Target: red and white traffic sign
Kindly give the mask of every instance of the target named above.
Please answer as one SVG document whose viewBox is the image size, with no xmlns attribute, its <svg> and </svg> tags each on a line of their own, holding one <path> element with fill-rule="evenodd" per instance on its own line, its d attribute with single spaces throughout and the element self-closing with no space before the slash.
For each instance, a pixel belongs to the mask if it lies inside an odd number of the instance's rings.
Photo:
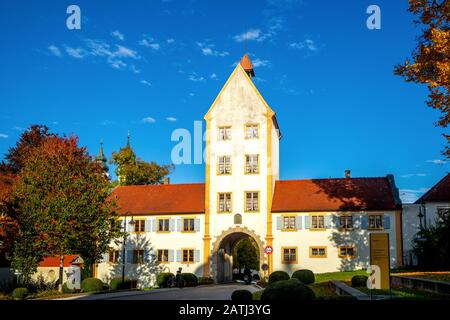
<svg viewBox="0 0 450 320">
<path fill-rule="evenodd" d="M 273 252 L 273 248 L 271 246 L 267 246 L 264 248 L 264 252 L 267 254 L 272 254 Z"/>
</svg>

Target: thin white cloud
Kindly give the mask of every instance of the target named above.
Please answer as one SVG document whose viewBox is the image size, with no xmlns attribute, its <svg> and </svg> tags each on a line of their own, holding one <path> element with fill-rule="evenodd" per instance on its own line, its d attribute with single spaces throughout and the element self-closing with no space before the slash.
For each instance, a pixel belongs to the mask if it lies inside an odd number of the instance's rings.
<svg viewBox="0 0 450 320">
<path fill-rule="evenodd" d="M 0 138 L 5 139 L 7 139 L 9 136 L 6 134 L 0 133 Z"/>
<path fill-rule="evenodd" d="M 48 48 L 49 51 L 54 55 L 60 57 L 62 56 L 61 50 L 56 46 L 54 45 L 50 45 Z"/>
<path fill-rule="evenodd" d="M 141 70 L 136 68 L 136 67 L 135 65 L 131 65 L 130 69 L 131 69 L 132 72 L 136 74 L 140 74 L 141 72 Z"/>
<path fill-rule="evenodd" d="M 210 79 L 214 80 L 218 80 L 218 77 L 216 73 L 212 73 L 210 76 Z"/>
<path fill-rule="evenodd" d="M 252 62 L 253 67 L 263 67 L 271 65 L 269 64 L 271 63 L 267 60 L 263 60 L 258 58 L 256 60 L 255 58 Z"/>
<path fill-rule="evenodd" d="M 195 94 L 193 93 L 189 93 L 190 98 L 191 97 L 195 96 Z"/>
<path fill-rule="evenodd" d="M 124 36 L 120 31 L 116 30 L 112 32 L 111 31 L 111 36 L 112 36 L 121 41 L 122 41 L 126 38 Z"/>
<path fill-rule="evenodd" d="M 18 131 L 25 131 L 26 129 L 26 128 L 18 126 L 14 126 L 14 129 Z"/>
<path fill-rule="evenodd" d="M 139 82 L 142 84 L 148 86 L 152 86 L 152 84 L 146 80 L 145 81 L 144 79 Z"/>
<path fill-rule="evenodd" d="M 166 120 L 170 122 L 174 122 L 178 120 L 174 117 L 167 117 Z"/>
<path fill-rule="evenodd" d="M 125 58 L 130 58 L 137 59 L 139 58 L 136 51 L 133 50 L 124 46 L 118 45 L 116 45 L 117 49 L 113 54 L 114 57 Z"/>
<path fill-rule="evenodd" d="M 147 118 L 143 118 L 142 121 L 143 123 L 147 123 L 151 124 L 156 122 L 156 120 L 152 117 L 145 117 Z"/>
<path fill-rule="evenodd" d="M 234 36 L 233 39 L 237 42 L 251 41 L 253 40 L 260 41 L 261 35 L 262 34 L 260 29 L 250 29 L 250 30 Z"/>
<path fill-rule="evenodd" d="M 72 57 L 74 58 L 81 59 L 85 57 L 88 53 L 89 52 L 85 52 L 87 51 L 81 48 L 77 48 L 67 47 L 66 45 L 65 49 L 67 54 Z"/>
<path fill-rule="evenodd" d="M 100 122 L 100 125 L 104 126 L 108 126 L 116 124 L 114 123 L 116 122 L 109 120 L 102 120 L 104 121 Z"/>
<path fill-rule="evenodd" d="M 173 44 L 175 41 L 175 39 L 171 38 L 169 39 L 168 39 L 165 41 L 169 44 Z"/>
<path fill-rule="evenodd" d="M 190 81 L 197 82 L 201 82 L 205 80 L 206 79 L 202 76 L 198 76 L 195 72 L 190 75 L 189 74 L 188 80 Z"/>
<path fill-rule="evenodd" d="M 308 50 L 313 52 L 318 50 L 318 48 L 313 39 L 307 39 L 306 40 L 299 42 L 293 42 L 289 44 L 290 47 L 295 49 L 299 49 L 301 50 L 303 49 Z"/>
<path fill-rule="evenodd" d="M 212 49 L 216 46 L 213 44 L 207 44 L 199 42 L 197 42 L 197 45 L 200 49 L 203 55 L 208 56 L 218 56 L 222 57 L 230 55 L 229 54 L 229 52 L 225 51 L 219 51 Z"/>
<path fill-rule="evenodd" d="M 447 163 L 448 161 L 437 159 L 433 160 L 428 160 L 425 162 L 439 165 L 443 165 Z"/>
<path fill-rule="evenodd" d="M 413 203 L 422 195 L 429 189 L 421 187 L 423 188 L 415 189 L 399 189 L 400 197 L 403 203 Z"/>
<path fill-rule="evenodd" d="M 424 177 L 428 175 L 424 173 L 415 173 L 413 174 L 406 174 L 400 175 L 401 178 L 405 178 L 418 177 Z"/>
<path fill-rule="evenodd" d="M 159 50 L 161 46 L 160 45 L 154 38 L 150 37 L 145 37 L 137 43 L 139 44 L 139 45 L 150 48 L 156 51 L 157 50 Z"/>
</svg>

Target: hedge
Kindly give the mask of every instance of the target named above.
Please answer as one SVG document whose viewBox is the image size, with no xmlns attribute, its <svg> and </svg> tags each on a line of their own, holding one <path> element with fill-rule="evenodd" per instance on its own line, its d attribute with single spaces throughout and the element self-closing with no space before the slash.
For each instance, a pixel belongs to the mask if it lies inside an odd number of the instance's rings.
<svg viewBox="0 0 450 320">
<path fill-rule="evenodd" d="M 366 287 L 367 285 L 367 283 L 368 277 L 363 275 L 356 275 L 352 277 L 351 282 L 352 287 Z"/>
<path fill-rule="evenodd" d="M 131 280 L 127 278 L 126 277 L 122 283 L 122 277 L 116 277 L 118 278 L 114 278 L 110 281 L 109 288 L 112 290 L 124 290 L 131 289 L 132 285 Z"/>
<path fill-rule="evenodd" d="M 314 292 L 308 286 L 303 284 L 299 280 L 294 278 L 295 279 L 284 280 L 278 281 L 267 286 L 262 294 L 261 299 L 263 301 L 305 301 L 314 300 L 315 296 Z"/>
<path fill-rule="evenodd" d="M 198 285 L 198 279 L 196 275 L 192 273 L 182 273 L 181 276 L 185 283 L 183 284 L 187 287 L 194 287 Z"/>
<path fill-rule="evenodd" d="M 314 273 L 310 270 L 304 269 L 303 269 L 295 271 L 292 275 L 292 278 L 296 278 L 297 279 L 305 285 L 312 284 L 315 282 L 315 278 Z"/>
<path fill-rule="evenodd" d="M 28 288 L 20 287 L 15 289 L 14 289 L 12 293 L 13 298 L 19 300 L 24 300 L 28 296 L 29 292 Z"/>
<path fill-rule="evenodd" d="M 99 279 L 95 278 L 86 278 L 88 279 L 84 279 L 81 284 L 81 289 L 83 292 L 87 292 L 102 291 L 104 287 L 104 286 L 103 282 Z"/>
<path fill-rule="evenodd" d="M 157 279 L 156 280 L 158 287 L 163 288 L 167 288 L 168 286 L 168 281 L 175 276 L 173 275 L 175 274 L 168 272 L 164 272 L 166 273 L 161 273 L 157 275 Z"/>
<path fill-rule="evenodd" d="M 274 271 L 276 272 L 272 272 L 269 276 L 269 280 L 268 281 L 269 285 L 278 281 L 287 280 L 291 279 L 290 278 L 289 274 L 283 271 Z"/>
<path fill-rule="evenodd" d="M 214 280 L 212 278 L 208 277 L 199 277 L 198 280 L 198 284 L 200 285 L 204 285 L 213 284 L 214 282 Z"/>
<path fill-rule="evenodd" d="M 234 290 L 231 296 L 231 300 L 234 301 L 248 302 L 253 300 L 253 296 L 251 292 L 247 290 Z"/>
</svg>

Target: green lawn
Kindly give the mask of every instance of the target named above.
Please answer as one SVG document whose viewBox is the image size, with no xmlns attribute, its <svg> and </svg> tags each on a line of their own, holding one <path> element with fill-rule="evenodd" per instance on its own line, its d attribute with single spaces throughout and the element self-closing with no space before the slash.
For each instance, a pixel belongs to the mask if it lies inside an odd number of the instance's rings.
<svg viewBox="0 0 450 320">
<path fill-rule="evenodd" d="M 315 274 L 315 282 L 318 283 L 330 281 L 334 280 L 348 282 L 346 281 L 351 281 L 351 278 L 356 275 L 366 275 L 367 277 L 367 272 L 364 270 L 357 270 L 355 271 L 334 272 L 329 273 Z"/>
<path fill-rule="evenodd" d="M 450 299 L 450 296 L 440 295 L 435 294 L 422 291 L 414 290 L 405 288 L 393 287 L 390 292 L 387 290 L 372 289 L 372 295 L 382 295 L 387 296 L 392 295 L 392 298 L 396 299 L 409 300 L 435 300 Z M 370 295 L 370 290 L 365 287 L 357 287 L 356 289 L 360 290 L 360 291 Z"/>
</svg>

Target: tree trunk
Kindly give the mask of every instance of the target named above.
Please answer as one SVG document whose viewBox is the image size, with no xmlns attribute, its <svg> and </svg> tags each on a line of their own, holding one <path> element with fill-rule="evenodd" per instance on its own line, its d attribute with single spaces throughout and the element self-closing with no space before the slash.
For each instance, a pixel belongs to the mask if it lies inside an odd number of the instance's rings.
<svg viewBox="0 0 450 320">
<path fill-rule="evenodd" d="M 59 276 L 58 292 L 62 292 L 63 280 L 63 276 L 64 260 L 64 256 L 62 253 L 60 256 Z"/>
</svg>

